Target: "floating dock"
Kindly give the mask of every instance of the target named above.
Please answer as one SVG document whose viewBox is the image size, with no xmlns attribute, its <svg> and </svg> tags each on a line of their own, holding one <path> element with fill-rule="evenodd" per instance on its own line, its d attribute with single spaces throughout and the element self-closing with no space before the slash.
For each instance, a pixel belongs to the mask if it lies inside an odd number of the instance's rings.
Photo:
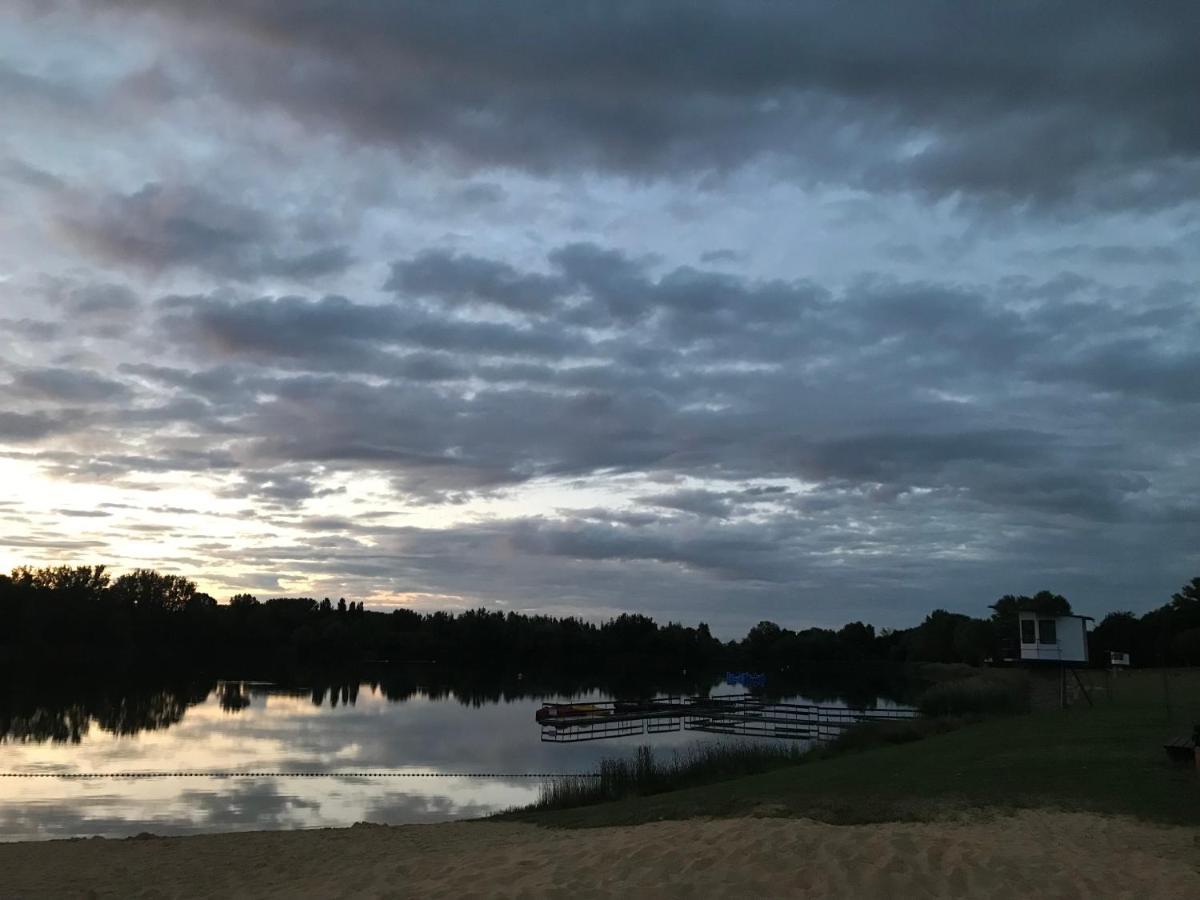
<svg viewBox="0 0 1200 900">
<path fill-rule="evenodd" d="M 578 742 L 685 730 L 708 733 L 801 740 L 827 740 L 837 737 L 845 728 L 865 722 L 902 720 L 917 717 L 917 710 L 909 708 L 853 708 L 825 705 L 772 702 L 746 693 L 705 697 L 659 697 L 648 699 L 545 704 L 535 713 L 543 742 Z"/>
</svg>

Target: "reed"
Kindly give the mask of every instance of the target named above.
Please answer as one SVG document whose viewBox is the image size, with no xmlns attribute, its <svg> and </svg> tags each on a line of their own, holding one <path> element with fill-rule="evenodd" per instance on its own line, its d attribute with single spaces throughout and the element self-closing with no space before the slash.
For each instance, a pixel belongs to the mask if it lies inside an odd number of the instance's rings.
<svg viewBox="0 0 1200 900">
<path fill-rule="evenodd" d="M 639 746 L 631 758 L 606 758 L 600 762 L 599 777 L 569 776 L 552 780 L 544 784 L 538 800 L 530 809 L 564 809 L 630 797 L 651 795 L 756 774 L 800 762 L 805 755 L 806 747 L 793 744 L 762 744 L 743 742 L 739 743 L 702 743 L 666 754 L 657 753 L 648 745 Z"/>
</svg>

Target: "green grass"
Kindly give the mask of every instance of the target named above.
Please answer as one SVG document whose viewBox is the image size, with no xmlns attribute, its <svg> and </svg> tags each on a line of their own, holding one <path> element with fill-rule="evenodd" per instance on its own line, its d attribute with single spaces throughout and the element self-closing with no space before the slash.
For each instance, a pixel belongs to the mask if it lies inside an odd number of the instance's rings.
<svg viewBox="0 0 1200 900">
<path fill-rule="evenodd" d="M 1194 722 L 1200 722 L 1200 670 L 1174 672 L 1167 681 L 1172 710 L 1168 720 L 1161 672 L 1126 672 L 1115 683 L 1111 701 L 1099 696 L 1094 707 L 990 719 L 919 740 L 878 746 L 874 739 L 858 753 L 851 746 L 815 754 L 802 763 L 748 777 L 574 809 L 513 811 L 505 816 L 551 826 L 586 827 L 694 817 L 760 814 L 807 817 L 839 824 L 929 818 L 961 813 L 1039 807 L 1131 815 L 1159 822 L 1200 825 L 1200 772 L 1170 768 L 1161 745 L 1170 737 L 1190 734 Z"/>
</svg>

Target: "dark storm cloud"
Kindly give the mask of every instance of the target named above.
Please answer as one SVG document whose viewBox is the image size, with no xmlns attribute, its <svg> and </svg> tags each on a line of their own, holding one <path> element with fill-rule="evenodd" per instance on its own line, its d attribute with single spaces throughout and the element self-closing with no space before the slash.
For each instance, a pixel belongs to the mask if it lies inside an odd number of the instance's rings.
<svg viewBox="0 0 1200 900">
<path fill-rule="evenodd" d="M 292 238 L 266 212 L 235 203 L 206 190 L 182 184 L 149 183 L 134 193 L 108 195 L 91 204 L 74 202 L 59 215 L 59 224 L 66 237 L 81 249 L 106 262 L 155 272 L 176 267 L 190 267 L 216 276 L 244 280 L 272 276 L 303 280 L 341 272 L 353 261 L 346 246 L 307 247 Z"/>
<path fill-rule="evenodd" d="M 1103 204 L 1173 204 L 1198 183 L 1200 127 L 1194 114 L 1194 85 L 1200 82 L 1200 62 L 1192 42 L 1200 21 L 1195 4 L 1170 0 L 1126 5 L 1008 3 L 1001 14 L 989 7 L 933 2 L 918 4 L 643 3 L 373 4 L 337 9 L 316 1 L 281 6 L 249 0 L 218 5 L 117 3 L 154 9 L 180 28 L 179 46 L 227 96 L 251 107 L 276 106 L 301 119 L 341 128 L 418 153 L 451 150 L 461 161 L 480 166 L 509 165 L 543 172 L 588 165 L 645 176 L 727 167 L 765 156 L 799 162 L 801 178 L 839 178 L 867 186 L 1051 202 L 1074 199 Z"/>
</svg>

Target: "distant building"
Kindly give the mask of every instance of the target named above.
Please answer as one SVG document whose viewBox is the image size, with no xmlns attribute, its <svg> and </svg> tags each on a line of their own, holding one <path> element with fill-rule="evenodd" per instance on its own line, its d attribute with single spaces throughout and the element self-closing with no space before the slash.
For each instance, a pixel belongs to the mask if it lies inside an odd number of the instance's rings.
<svg viewBox="0 0 1200 900">
<path fill-rule="evenodd" d="M 1093 621 L 1092 617 L 1072 615 L 1049 615 L 1023 611 L 1018 613 L 1018 654 L 1013 656 L 1012 661 L 1021 663 L 1042 662 L 1065 664 L 1086 664 L 1089 659 L 1088 653 L 1087 622 Z"/>
</svg>

